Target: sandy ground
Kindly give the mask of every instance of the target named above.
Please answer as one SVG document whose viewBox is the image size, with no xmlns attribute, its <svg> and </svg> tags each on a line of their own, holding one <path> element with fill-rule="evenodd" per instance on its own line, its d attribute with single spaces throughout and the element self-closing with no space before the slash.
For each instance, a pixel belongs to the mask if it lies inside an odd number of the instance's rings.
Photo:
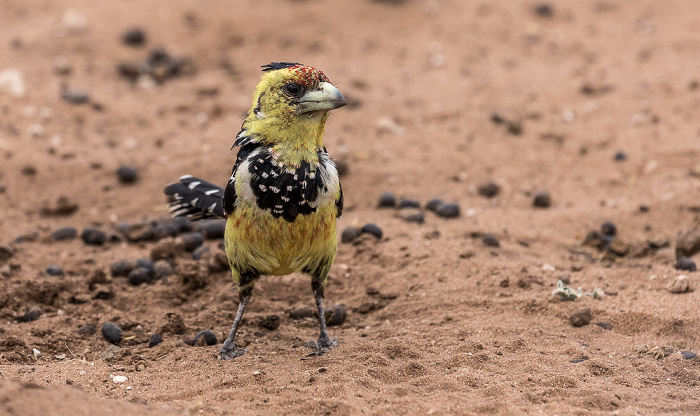
<svg viewBox="0 0 700 416">
<path fill-rule="evenodd" d="M 678 236 L 700 227 L 700 15 L 693 1 L 562 1 L 536 12 L 534 1 L 276 1 L 41 1 L 1 0 L 0 79 L 17 69 L 25 88 L 0 80 L 0 244 L 13 252 L 0 258 L 0 413 L 12 415 L 341 414 L 700 414 L 700 358 L 689 358 L 700 349 L 698 273 L 675 270 Z M 137 286 L 109 274 L 112 262 L 150 257 L 161 242 L 127 242 L 116 226 L 167 217 L 162 187 L 186 172 L 224 185 L 235 158 L 230 148 L 260 74 L 259 66 L 272 61 L 296 61 L 321 68 L 347 97 L 349 105 L 332 113 L 325 140 L 330 154 L 349 168 L 342 179 L 347 207 L 338 229 L 375 222 L 384 232 L 381 241 L 367 235 L 341 246 L 327 287 L 327 305 L 345 305 L 348 319 L 329 330 L 341 345 L 322 357 L 309 357 L 303 342 L 317 338 L 316 318 L 291 319 L 290 311 L 314 306 L 307 276 L 264 278 L 257 286 L 239 334 L 249 353 L 229 363 L 216 360 L 218 346 L 190 346 L 181 340 L 209 328 L 222 342 L 235 312 L 238 298 L 227 271 L 211 267 L 220 240 L 206 240 L 212 252 L 198 263 L 186 252 L 175 253 L 172 277 Z M 425 203 L 434 196 L 460 205 L 460 218 L 446 220 L 426 211 L 424 224 L 403 221 L 407 211 L 376 208 L 384 190 Z M 118 64 L 144 61 L 155 47 L 189 60 L 178 77 L 142 74 L 133 82 L 119 73 Z M 607 251 L 583 245 L 584 237 L 607 220 L 617 225 L 617 236 Z M 559 279 L 603 296 L 564 302 L 551 294 Z M 84 244 L 79 235 L 86 226 L 108 232 L 110 241 L 98 246 Z M 122 43 L 122 34 L 135 26 L 147 32 L 146 45 L 132 48 Z M 125 331 L 117 349 L 104 339 L 99 330 L 109 320 Z M 138 169 L 140 180 L 125 186 L 114 173 L 122 163 Z M 666 287 L 680 275 L 688 275 L 689 292 L 672 294 Z M 55 242 L 50 233 L 64 226 L 75 227 L 79 237 Z M 550 192 L 551 207 L 533 208 L 533 196 L 540 191 Z M 478 188 L 488 181 L 501 187 L 494 198 L 482 197 Z M 278 329 L 260 327 L 271 314 L 281 318 Z M 165 341 L 149 349 L 148 338 L 157 331 Z M 483 244 L 483 234 L 494 234 L 499 247 Z M 45 270 L 55 264 L 64 275 L 50 277 Z M 66 209 L 55 212 L 61 196 L 68 199 Z M 570 321 L 591 312 L 578 328 Z"/>
</svg>

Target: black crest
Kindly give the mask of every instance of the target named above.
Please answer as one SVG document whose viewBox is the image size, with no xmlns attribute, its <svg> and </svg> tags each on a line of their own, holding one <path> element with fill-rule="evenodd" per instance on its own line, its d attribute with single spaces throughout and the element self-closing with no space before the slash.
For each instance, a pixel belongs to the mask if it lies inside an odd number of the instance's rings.
<svg viewBox="0 0 700 416">
<path fill-rule="evenodd" d="M 272 62 L 272 63 L 265 65 L 261 66 L 263 72 L 272 71 L 291 67 L 296 66 L 302 65 L 303 64 L 292 62 Z"/>
</svg>

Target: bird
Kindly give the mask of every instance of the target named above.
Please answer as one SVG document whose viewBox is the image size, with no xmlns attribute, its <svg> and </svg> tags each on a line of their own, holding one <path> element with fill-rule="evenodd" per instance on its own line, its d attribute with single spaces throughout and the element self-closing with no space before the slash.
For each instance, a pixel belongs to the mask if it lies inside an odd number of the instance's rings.
<svg viewBox="0 0 700 416">
<path fill-rule="evenodd" d="M 261 67 L 263 73 L 254 91 L 251 105 L 231 149 L 238 148 L 235 163 L 225 188 L 189 175 L 182 176 L 163 190 L 171 199 L 169 209 L 172 216 L 184 216 L 190 219 L 226 218 L 224 245 L 234 282 L 238 290 L 239 304 L 230 332 L 219 352 L 219 360 L 230 360 L 245 354 L 247 350 L 235 347 L 235 337 L 245 309 L 251 298 L 255 284 L 263 276 L 279 276 L 301 272 L 311 277 L 311 286 L 319 316 L 319 336 L 311 355 L 322 355 L 338 345 L 338 340 L 329 337 L 325 321 L 323 299 L 329 271 L 337 252 L 336 220 L 343 214 L 343 193 L 335 163 L 328 155 L 323 139 L 329 112 L 346 105 L 346 99 L 323 72 L 313 67 L 294 62 L 273 62 Z"/>
</svg>

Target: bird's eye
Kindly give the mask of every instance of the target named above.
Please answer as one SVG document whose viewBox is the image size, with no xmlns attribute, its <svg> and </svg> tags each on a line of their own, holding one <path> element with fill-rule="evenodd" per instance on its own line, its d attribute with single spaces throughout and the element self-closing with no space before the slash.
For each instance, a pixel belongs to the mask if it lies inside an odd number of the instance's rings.
<svg viewBox="0 0 700 416">
<path fill-rule="evenodd" d="M 294 83 L 289 83 L 284 85 L 283 90 L 284 88 L 285 92 L 294 97 L 297 98 L 301 97 L 304 93 L 304 88 L 300 84 Z"/>
</svg>

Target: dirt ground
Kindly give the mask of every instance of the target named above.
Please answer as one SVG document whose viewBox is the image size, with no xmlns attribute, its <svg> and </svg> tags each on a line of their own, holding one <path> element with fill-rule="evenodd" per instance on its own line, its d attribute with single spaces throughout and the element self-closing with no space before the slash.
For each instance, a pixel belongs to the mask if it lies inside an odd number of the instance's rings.
<svg viewBox="0 0 700 416">
<path fill-rule="evenodd" d="M 698 263 L 700 217 L 700 12 L 692 1 L 569 0 L 551 3 L 442 0 L 170 1 L 0 0 L 0 319 L 0 413 L 9 415 L 346 414 L 621 414 L 700 414 L 700 319 L 699 274 L 675 269 L 677 246 L 691 247 L 687 254 Z M 329 153 L 349 169 L 342 177 L 346 208 L 338 229 L 375 222 L 384 232 L 380 241 L 369 235 L 339 247 L 326 294 L 327 306 L 345 305 L 348 319 L 329 330 L 341 345 L 322 357 L 309 357 L 303 342 L 317 338 L 316 318 L 292 319 L 290 311 L 313 307 L 309 278 L 301 274 L 259 281 L 238 335 L 250 352 L 230 363 L 216 360 L 219 345 L 190 346 L 182 340 L 210 328 L 221 343 L 234 316 L 238 298 L 227 271 L 215 266 L 220 239 L 205 240 L 211 252 L 198 262 L 186 250 L 171 255 L 172 276 L 136 286 L 110 272 L 113 262 L 148 258 L 173 240 L 129 242 L 117 227 L 167 218 L 162 188 L 186 172 L 224 185 L 236 155 L 229 152 L 264 63 L 293 60 L 321 68 L 348 99 L 349 106 L 334 111 L 327 124 L 326 143 Z M 424 224 L 404 220 L 410 211 L 376 207 L 381 192 L 425 202 L 435 197 L 460 205 L 460 217 L 446 220 L 424 209 Z M 566 302 L 552 294 L 560 279 L 591 294 Z M 159 46 L 176 58 L 167 66 L 146 70 L 145 59 Z M 99 332 L 108 320 L 122 327 L 124 339 L 115 348 Z M 108 233 L 103 245 L 86 245 L 79 236 L 86 226 Z M 147 34 L 143 47 L 126 46 L 122 34 L 137 26 Z M 617 237 L 583 240 L 608 220 L 616 225 Z M 121 164 L 137 168 L 139 180 L 123 185 L 115 173 Z M 78 237 L 57 241 L 51 234 L 60 227 L 75 227 Z M 533 208 L 533 197 L 543 190 L 551 195 L 551 207 Z M 667 287 L 683 274 L 690 288 L 674 294 Z M 479 187 L 492 181 L 501 192 L 489 199 Z M 149 349 L 148 340 L 157 331 L 164 342 Z M 63 275 L 48 275 L 49 266 L 59 266 Z M 268 324 L 278 315 L 280 327 Z"/>
</svg>

